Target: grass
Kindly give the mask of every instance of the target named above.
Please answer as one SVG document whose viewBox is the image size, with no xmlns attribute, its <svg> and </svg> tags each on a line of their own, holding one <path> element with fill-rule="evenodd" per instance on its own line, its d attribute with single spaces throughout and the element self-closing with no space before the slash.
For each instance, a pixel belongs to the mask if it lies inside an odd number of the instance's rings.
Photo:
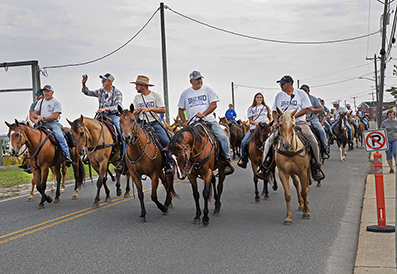
<svg viewBox="0 0 397 274">
<path fill-rule="evenodd" d="M 17 169 L 8 169 L 0 170 L 0 188 L 7 188 L 22 184 L 30 184 L 33 177 L 33 175 L 25 172 L 21 169 L 19 168 L 15 168 Z M 73 180 L 74 182 L 74 177 L 73 168 L 69 166 L 68 171 L 65 180 L 67 181 L 69 180 Z M 88 165 L 83 165 L 85 166 L 86 174 L 86 180 L 89 180 L 89 169 Z M 93 177 L 97 176 L 97 174 L 93 168 L 91 168 Z M 50 170 L 49 175 L 47 180 L 51 180 L 52 176 L 52 174 Z M 114 169 L 113 165 L 110 165 L 110 169 L 112 173 Z"/>
</svg>

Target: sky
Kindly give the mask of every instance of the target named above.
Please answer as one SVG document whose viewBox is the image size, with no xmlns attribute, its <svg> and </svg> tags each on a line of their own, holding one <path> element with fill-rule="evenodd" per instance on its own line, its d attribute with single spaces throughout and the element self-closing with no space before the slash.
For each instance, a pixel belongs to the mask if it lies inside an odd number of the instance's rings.
<svg viewBox="0 0 397 274">
<path fill-rule="evenodd" d="M 215 112 L 221 118 L 232 101 L 232 81 L 236 87 L 234 91 L 235 108 L 238 118 L 246 119 L 246 113 L 256 93 L 261 91 L 267 103 L 271 108 L 275 95 L 281 90 L 276 82 L 284 75 L 291 75 L 295 81 L 294 86 L 305 84 L 311 86 L 311 94 L 324 99 L 329 108 L 334 100 L 341 100 L 341 105 L 371 101 L 375 91 L 374 72 L 374 62 L 366 59 L 380 53 L 381 34 L 377 33 L 371 36 L 346 42 L 321 44 L 291 44 L 270 42 L 246 38 L 219 31 L 194 22 L 166 9 L 165 14 L 165 25 L 166 31 L 169 105 L 171 121 L 177 114 L 177 105 L 181 92 L 189 87 L 189 74 L 194 70 L 200 71 L 204 77 L 204 85 L 211 86 L 221 99 Z M 0 2 L 0 63 L 33 60 L 38 60 L 41 69 L 52 66 L 82 63 L 101 57 L 120 47 L 136 34 L 160 6 L 160 1 L 113 0 L 58 1 L 48 0 L 14 0 Z M 383 12 L 383 5 L 375 0 L 298 0 L 273 1 L 269 0 L 170 0 L 163 3 L 171 9 L 201 22 L 236 33 L 279 41 L 300 42 L 313 42 L 332 41 L 366 35 L 380 30 L 380 17 Z M 93 117 L 98 107 L 98 99 L 85 96 L 81 91 L 81 81 L 83 73 L 89 76 L 87 86 L 91 89 L 101 88 L 100 74 L 110 73 L 115 77 L 114 86 L 123 92 L 123 108 L 128 108 L 136 94 L 135 85 L 129 84 L 140 75 L 147 75 L 154 86 L 150 89 L 163 95 L 163 81 L 160 16 L 158 11 L 145 29 L 122 49 L 104 59 L 87 65 L 59 68 L 46 68 L 46 76 L 41 75 L 41 85 L 50 84 L 55 89 L 54 97 L 61 102 L 63 111 L 61 121 L 64 126 L 68 126 L 65 119 L 74 120 L 81 115 Z M 0 93 L 1 102 L 0 115 L 2 121 L 25 120 L 32 100 L 32 92 L 20 92 Z M 18 67 L 0 68 L 0 89 L 32 88 L 31 67 Z M 392 59 L 386 65 L 385 89 L 397 84 L 397 76 L 393 76 L 393 67 L 397 62 L 392 57 L 397 51 L 393 46 L 391 53 Z M 0 134 L 7 133 L 8 129 L 3 121 L 0 125 Z M 385 92 L 384 101 L 390 101 L 394 98 Z M 392 2 L 391 11 L 395 10 L 396 4 Z M 389 37 L 391 28 L 389 24 L 387 31 Z M 392 12 L 390 24 L 395 16 Z"/>
</svg>

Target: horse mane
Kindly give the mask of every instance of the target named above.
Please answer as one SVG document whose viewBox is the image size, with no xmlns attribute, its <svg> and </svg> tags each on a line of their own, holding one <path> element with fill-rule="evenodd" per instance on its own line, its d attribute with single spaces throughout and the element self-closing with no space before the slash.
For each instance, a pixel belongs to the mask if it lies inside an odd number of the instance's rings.
<svg viewBox="0 0 397 274">
<path fill-rule="evenodd" d="M 196 141 L 202 142 L 203 137 L 207 136 L 206 135 L 203 128 L 200 126 L 189 125 L 189 126 L 183 128 L 175 133 L 174 137 L 171 140 L 169 144 L 169 146 L 171 149 L 172 150 L 175 146 L 177 143 L 181 143 L 184 139 L 183 133 L 186 132 L 190 133 Z"/>
<path fill-rule="evenodd" d="M 77 133 L 78 131 L 78 126 L 79 128 L 78 120 L 80 119 L 77 119 L 73 121 L 71 127 L 72 131 L 76 132 Z"/>
<path fill-rule="evenodd" d="M 251 136 L 252 139 L 258 139 L 256 138 L 260 139 L 262 135 L 262 129 L 258 124 L 254 130 Z M 269 124 L 265 123 L 261 123 L 263 126 L 263 130 L 268 134 L 270 132 L 270 128 Z"/>
</svg>

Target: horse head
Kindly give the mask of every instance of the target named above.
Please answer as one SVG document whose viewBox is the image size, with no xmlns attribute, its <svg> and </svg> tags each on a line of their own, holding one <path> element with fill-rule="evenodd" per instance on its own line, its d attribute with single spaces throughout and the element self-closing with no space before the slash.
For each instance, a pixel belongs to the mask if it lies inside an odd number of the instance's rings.
<svg viewBox="0 0 397 274">
<path fill-rule="evenodd" d="M 9 152 L 11 156 L 17 156 L 23 144 L 27 141 L 20 123 L 15 119 L 15 123 L 14 124 L 10 124 L 7 122 L 4 123 L 9 127 L 9 131 L 7 135 L 8 136 L 10 141 Z"/>
<path fill-rule="evenodd" d="M 279 142 L 281 146 L 281 149 L 286 150 L 292 151 L 296 149 L 293 144 L 293 137 L 295 133 L 295 120 L 294 116 L 298 110 L 298 108 L 291 112 L 287 110 L 283 112 L 278 108 L 277 107 L 277 112 L 279 116 L 279 125 L 278 130 L 279 138 Z"/>
<path fill-rule="evenodd" d="M 87 129 L 84 124 L 84 118 L 82 114 L 81 116 L 72 122 L 70 120 L 66 119 L 68 123 L 69 123 L 71 127 L 71 131 L 76 143 L 76 148 L 78 152 L 79 155 L 82 156 L 86 155 L 88 151 L 88 145 L 90 133 Z"/>
<path fill-rule="evenodd" d="M 118 110 L 121 114 L 120 119 L 120 127 L 122 134 L 122 138 L 126 145 L 127 144 L 131 141 L 134 141 L 139 136 L 136 136 L 138 124 L 137 123 L 136 118 L 134 114 L 134 109 L 135 111 L 133 104 L 130 104 L 130 109 L 125 109 L 124 111 L 120 105 L 118 106 Z"/>
<path fill-rule="evenodd" d="M 265 142 L 268 137 L 270 133 L 270 128 L 269 124 L 260 122 L 258 125 L 259 130 L 260 134 L 260 142 L 263 143 Z"/>
<path fill-rule="evenodd" d="M 219 117 L 219 123 L 222 124 L 222 123 L 228 125 L 232 123 L 225 117 Z"/>
</svg>

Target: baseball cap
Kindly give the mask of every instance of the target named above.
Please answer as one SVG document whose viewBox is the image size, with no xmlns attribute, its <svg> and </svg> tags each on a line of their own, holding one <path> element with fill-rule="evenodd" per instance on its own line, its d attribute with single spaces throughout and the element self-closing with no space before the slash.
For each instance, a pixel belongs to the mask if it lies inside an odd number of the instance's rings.
<svg viewBox="0 0 397 274">
<path fill-rule="evenodd" d="M 351 105 L 349 104 L 346 105 L 347 107 Z"/>
<path fill-rule="evenodd" d="M 109 73 L 107 73 L 103 75 L 99 75 L 99 78 L 103 79 L 107 79 L 111 81 L 112 83 L 115 79 L 114 76 Z"/>
<path fill-rule="evenodd" d="M 38 89 L 36 93 L 36 96 L 39 96 L 43 95 L 43 89 Z"/>
<path fill-rule="evenodd" d="M 305 84 L 301 86 L 300 89 L 307 91 L 311 90 L 310 89 L 308 85 Z"/>
<path fill-rule="evenodd" d="M 287 75 L 284 76 L 279 80 L 275 82 L 283 84 L 288 83 L 292 83 L 294 82 L 291 76 Z"/>
<path fill-rule="evenodd" d="M 45 90 L 53 91 L 54 92 L 53 88 L 51 88 L 53 87 L 49 85 L 45 85 L 43 88 L 43 92 Z"/>
<path fill-rule="evenodd" d="M 195 80 L 200 78 L 204 78 L 199 71 L 192 71 L 194 72 L 190 73 L 189 78 L 191 79 L 195 79 Z"/>
<path fill-rule="evenodd" d="M 339 105 L 339 102 L 338 101 L 334 101 L 333 104 Z"/>
</svg>

